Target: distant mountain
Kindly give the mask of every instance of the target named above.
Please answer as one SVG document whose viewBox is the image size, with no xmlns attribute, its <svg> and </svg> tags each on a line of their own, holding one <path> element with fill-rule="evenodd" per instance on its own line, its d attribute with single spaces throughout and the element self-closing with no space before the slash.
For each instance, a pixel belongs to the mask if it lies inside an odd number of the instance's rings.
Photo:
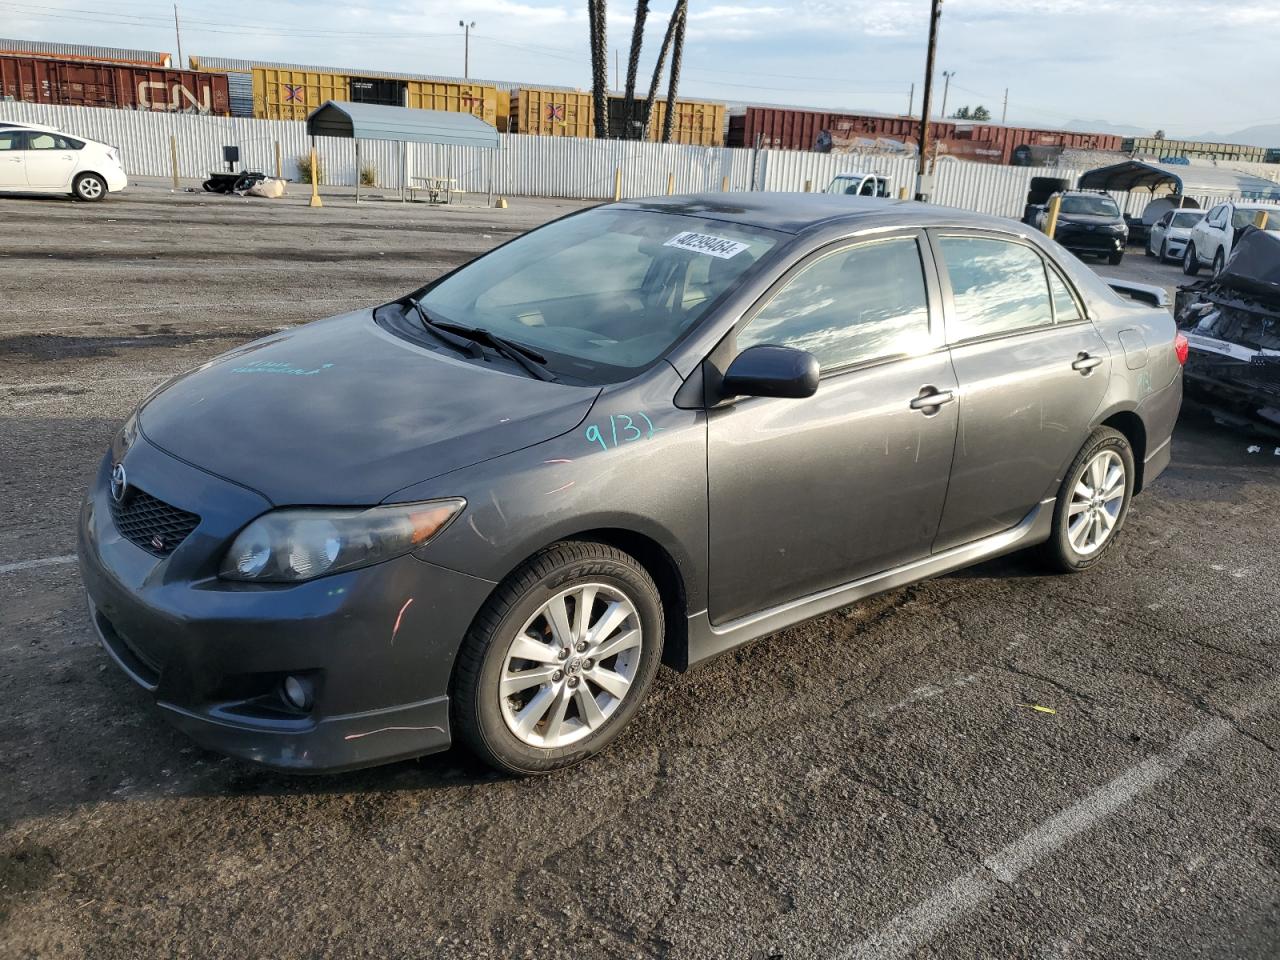
<svg viewBox="0 0 1280 960">
<path fill-rule="evenodd" d="M 1088 120 L 1074 119 L 1062 125 L 1062 129 L 1080 132 L 1108 134 L 1124 137 L 1145 137 L 1150 136 L 1154 133 L 1153 129 L 1146 128 L 1125 124 L 1115 124 L 1100 120 Z"/>
<path fill-rule="evenodd" d="M 1228 143 L 1267 147 L 1280 147 L 1280 124 L 1266 124 L 1253 126 L 1228 134 L 1207 133 L 1185 138 L 1204 141 Z"/>
</svg>

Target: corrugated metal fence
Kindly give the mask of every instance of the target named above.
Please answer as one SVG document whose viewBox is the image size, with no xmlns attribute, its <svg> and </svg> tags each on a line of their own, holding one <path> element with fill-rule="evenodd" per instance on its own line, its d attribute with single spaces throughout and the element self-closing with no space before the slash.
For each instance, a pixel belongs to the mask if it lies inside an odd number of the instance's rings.
<svg viewBox="0 0 1280 960">
<path fill-rule="evenodd" d="M 807 183 L 821 191 L 836 173 L 855 169 L 887 175 L 896 188 L 914 183 L 915 159 L 887 156 L 848 156 L 787 151 L 760 151 L 652 143 L 502 135 L 500 151 L 362 140 L 360 164 L 373 169 L 378 186 L 395 190 L 420 176 L 454 176 L 463 190 L 486 194 L 492 169 L 493 189 L 499 194 L 606 200 L 613 195 L 615 171 L 621 170 L 624 197 L 665 194 L 671 174 L 678 194 L 720 190 L 726 179 L 730 190 L 800 191 Z M 120 147 L 128 174 L 168 178 L 172 172 L 170 137 L 175 139 L 180 177 L 201 179 L 221 167 L 221 147 L 239 145 L 243 168 L 275 174 L 278 143 L 283 177 L 299 179 L 297 163 L 311 149 L 304 123 L 7 102 L 0 102 L 0 119 L 44 124 Z M 937 165 L 934 202 L 1001 216 L 1020 217 L 1032 176 L 1056 176 L 1073 183 L 1082 171 L 1072 169 L 1018 168 L 945 160 Z M 324 184 L 354 186 L 358 174 L 354 141 L 316 138 Z M 1117 201 L 1135 215 L 1146 206 L 1147 195 L 1116 193 Z M 1196 198 L 1203 203 L 1223 198 Z"/>
</svg>

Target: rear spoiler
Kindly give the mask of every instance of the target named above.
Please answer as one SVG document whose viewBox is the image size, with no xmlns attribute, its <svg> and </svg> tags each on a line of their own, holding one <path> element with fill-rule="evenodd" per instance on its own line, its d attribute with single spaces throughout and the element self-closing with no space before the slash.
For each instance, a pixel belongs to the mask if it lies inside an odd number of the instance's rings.
<svg viewBox="0 0 1280 960">
<path fill-rule="evenodd" d="M 1167 292 L 1163 287 L 1124 280 L 1109 278 L 1102 278 L 1106 284 L 1118 293 L 1122 295 L 1157 308 L 1170 309 L 1170 300 Z"/>
</svg>

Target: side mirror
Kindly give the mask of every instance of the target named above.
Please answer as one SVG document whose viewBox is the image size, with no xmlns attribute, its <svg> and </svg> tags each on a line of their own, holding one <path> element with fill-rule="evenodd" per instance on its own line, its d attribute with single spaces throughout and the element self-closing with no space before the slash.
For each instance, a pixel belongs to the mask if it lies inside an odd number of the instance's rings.
<svg viewBox="0 0 1280 960">
<path fill-rule="evenodd" d="M 790 398 L 803 398 L 811 396 L 816 392 L 819 380 L 819 365 L 817 359 L 808 352 L 785 346 L 763 344 L 750 347 L 740 353 L 730 365 L 722 381 L 720 393 L 723 398 L 743 396 Z"/>
</svg>

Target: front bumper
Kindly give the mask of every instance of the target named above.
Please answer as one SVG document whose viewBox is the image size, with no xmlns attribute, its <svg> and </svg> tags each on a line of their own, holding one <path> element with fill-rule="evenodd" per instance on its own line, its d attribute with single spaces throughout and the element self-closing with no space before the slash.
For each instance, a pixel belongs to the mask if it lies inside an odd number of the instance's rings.
<svg viewBox="0 0 1280 960">
<path fill-rule="evenodd" d="M 457 647 L 493 584 L 409 556 L 295 585 L 235 584 L 217 579 L 216 564 L 233 534 L 271 505 L 257 494 L 171 458 L 139 438 L 123 457 L 130 480 L 154 497 L 200 515 L 199 525 L 168 557 L 158 557 L 122 537 L 110 515 L 109 480 L 113 456 L 104 458 L 81 511 L 78 542 L 80 565 L 95 628 L 109 655 L 133 681 L 151 693 L 167 718 L 204 747 L 280 769 L 319 772 L 361 767 L 442 750 L 450 744 L 448 686 Z M 301 677 L 314 691 L 310 709 L 292 708 L 280 694 L 285 676 Z"/>
<path fill-rule="evenodd" d="M 1074 252 L 1082 252 L 1096 254 L 1110 254 L 1124 250 L 1127 242 L 1126 235 L 1107 231 L 1092 231 L 1059 225 L 1053 238 L 1061 245 Z"/>
</svg>

